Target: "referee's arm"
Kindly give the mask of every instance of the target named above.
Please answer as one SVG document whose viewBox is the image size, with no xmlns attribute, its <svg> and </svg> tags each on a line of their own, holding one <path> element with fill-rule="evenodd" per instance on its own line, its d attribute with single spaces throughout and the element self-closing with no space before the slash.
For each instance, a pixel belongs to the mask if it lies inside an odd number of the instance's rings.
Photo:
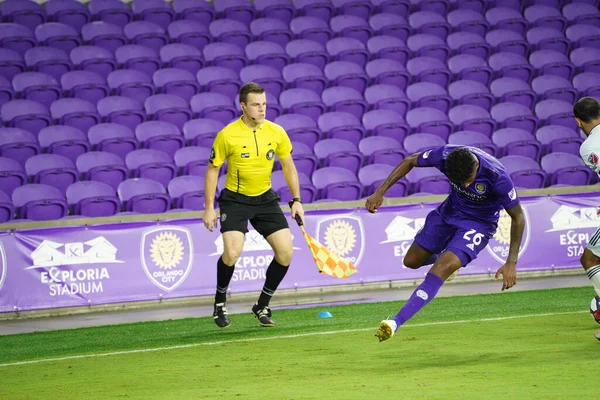
<svg viewBox="0 0 600 400">
<path fill-rule="evenodd" d="M 222 132 L 219 132 L 216 137 L 212 147 L 204 182 L 205 202 L 205 209 L 202 217 L 205 227 L 212 232 L 217 226 L 217 217 L 214 207 L 214 203 L 218 178 L 218 173 L 228 154 L 228 146 Z"/>
<path fill-rule="evenodd" d="M 297 170 L 294 163 L 291 155 L 287 157 L 280 160 L 281 165 L 283 174 L 286 181 L 293 197 L 296 198 L 300 198 L 300 191 L 299 180 Z"/>
</svg>

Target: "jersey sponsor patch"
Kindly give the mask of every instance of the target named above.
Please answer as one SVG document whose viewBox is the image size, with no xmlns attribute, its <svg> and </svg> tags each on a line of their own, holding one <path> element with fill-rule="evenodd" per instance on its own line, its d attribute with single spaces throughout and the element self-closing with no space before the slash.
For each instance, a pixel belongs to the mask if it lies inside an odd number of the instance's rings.
<svg viewBox="0 0 600 400">
<path fill-rule="evenodd" d="M 267 160 L 272 160 L 274 157 L 275 153 L 273 149 L 271 149 L 267 152 L 266 156 Z"/>
<path fill-rule="evenodd" d="M 588 161 L 590 164 L 597 165 L 599 160 L 599 156 L 592 152 L 588 157 Z"/>
</svg>

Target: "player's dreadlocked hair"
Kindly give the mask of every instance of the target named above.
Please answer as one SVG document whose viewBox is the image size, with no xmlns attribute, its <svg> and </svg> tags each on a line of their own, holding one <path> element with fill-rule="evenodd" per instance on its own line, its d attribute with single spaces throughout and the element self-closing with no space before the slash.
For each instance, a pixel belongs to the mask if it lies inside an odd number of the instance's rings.
<svg viewBox="0 0 600 400">
<path fill-rule="evenodd" d="M 451 182 L 461 186 L 470 179 L 476 166 L 476 162 L 475 158 L 467 148 L 457 148 L 448 155 L 445 161 L 445 165 L 446 173 Z"/>
</svg>

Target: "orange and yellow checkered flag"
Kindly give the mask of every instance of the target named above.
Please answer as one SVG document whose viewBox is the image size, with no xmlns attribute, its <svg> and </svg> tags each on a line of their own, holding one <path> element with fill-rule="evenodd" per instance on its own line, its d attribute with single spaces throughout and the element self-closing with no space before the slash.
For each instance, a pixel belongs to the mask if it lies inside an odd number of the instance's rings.
<svg viewBox="0 0 600 400">
<path fill-rule="evenodd" d="M 345 279 L 357 272 L 358 272 L 355 266 L 349 261 L 343 258 L 331 251 L 325 246 L 321 244 L 309 234 L 305 230 L 300 216 L 296 216 L 296 220 L 301 230 L 311 252 L 313 258 L 320 273 L 326 274 L 336 278 Z"/>
</svg>

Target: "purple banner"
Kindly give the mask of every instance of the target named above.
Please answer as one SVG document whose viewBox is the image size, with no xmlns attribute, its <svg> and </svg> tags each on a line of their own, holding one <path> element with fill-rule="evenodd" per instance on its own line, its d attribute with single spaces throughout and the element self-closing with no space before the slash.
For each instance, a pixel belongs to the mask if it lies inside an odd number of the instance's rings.
<svg viewBox="0 0 600 400">
<path fill-rule="evenodd" d="M 174 221 L 121 223 L 112 225 L 22 230 L 13 232 L 0 232 L 0 313 L 40 309 L 209 295 L 214 293 L 216 281 L 216 262 L 223 249 L 222 236 L 217 232 L 209 233 L 199 220 L 178 220 Z M 428 269 L 412 270 L 402 266 L 402 259 L 428 214 L 438 203 L 383 207 L 377 214 L 370 214 L 364 210 L 318 211 L 306 213 L 306 227 L 308 232 L 334 252 L 354 262 L 359 272 L 349 278 L 342 280 L 319 274 L 296 222 L 291 223 L 295 253 L 291 268 L 279 289 L 300 288 L 422 278 Z M 580 268 L 579 259 L 590 236 L 600 224 L 596 211 L 600 201 L 598 194 L 529 197 L 521 199 L 527 222 L 520 253 L 518 271 L 570 268 Z M 246 236 L 244 250 L 237 264 L 230 288 L 234 292 L 259 291 L 263 285 L 266 269 L 274 256 L 267 242 L 252 228 Z M 510 217 L 502 210 L 497 233 L 476 260 L 460 271 L 460 275 L 495 273 L 507 256 L 510 238 Z M 468 232 L 463 240 L 477 240 L 477 232 Z"/>
</svg>

